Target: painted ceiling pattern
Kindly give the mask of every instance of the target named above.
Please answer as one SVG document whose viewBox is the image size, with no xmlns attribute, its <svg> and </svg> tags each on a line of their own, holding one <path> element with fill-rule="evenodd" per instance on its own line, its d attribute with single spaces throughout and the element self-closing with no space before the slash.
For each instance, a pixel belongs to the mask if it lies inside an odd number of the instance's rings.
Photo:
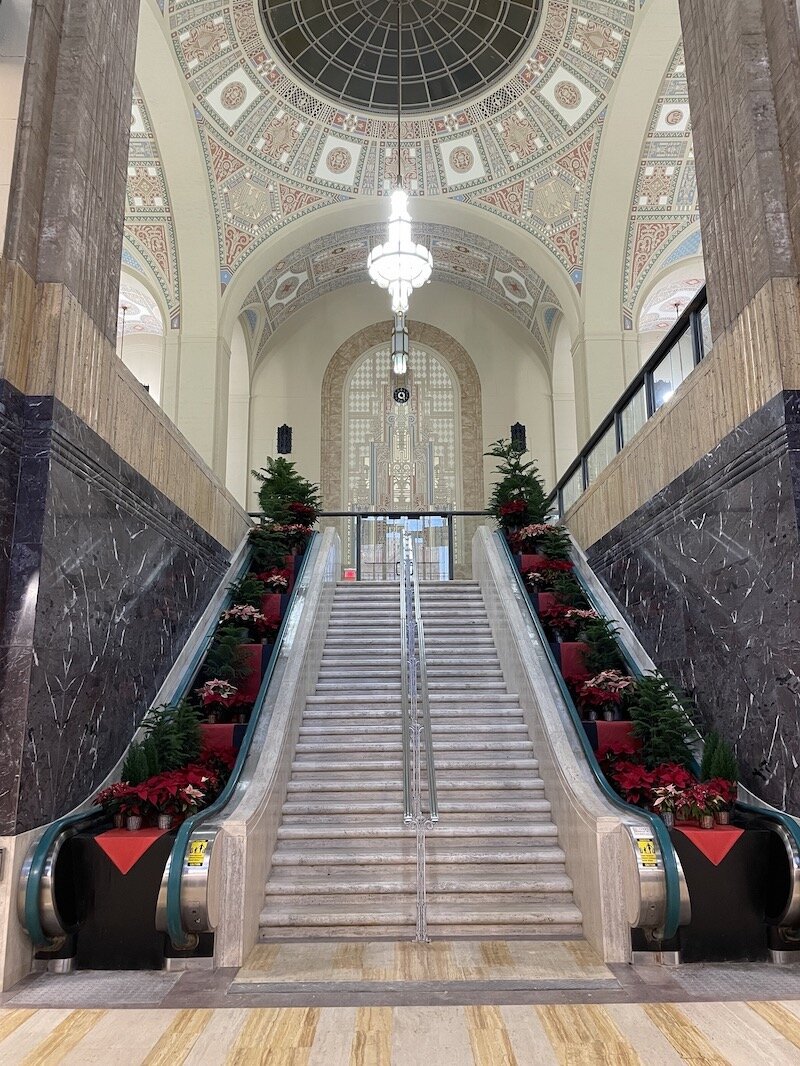
<svg viewBox="0 0 800 1066">
<path fill-rule="evenodd" d="M 135 83 L 133 92 L 124 237 L 129 253 L 128 265 L 141 271 L 141 261 L 145 262 L 163 294 L 168 311 L 171 329 L 180 327 L 180 281 L 177 248 L 170 198 L 165 174 L 149 113 L 138 84 Z"/>
<path fill-rule="evenodd" d="M 704 284 L 706 279 L 702 275 L 680 272 L 656 287 L 648 296 L 642 308 L 637 326 L 640 332 L 660 331 L 664 332 L 672 328 L 679 316 Z"/>
<path fill-rule="evenodd" d="M 455 228 L 433 224 L 421 224 L 415 228 L 415 238 L 432 250 L 434 262 L 433 280 L 450 282 L 484 297 L 529 329 L 544 352 L 550 353 L 560 311 L 557 297 L 541 278 L 523 261 L 492 242 Z M 349 228 L 313 242 L 278 264 L 258 282 L 245 301 L 246 317 L 252 333 L 260 322 L 260 333 L 257 341 L 258 357 L 262 355 L 270 337 L 289 317 L 318 297 L 350 284 L 369 281 L 365 263 L 369 250 L 381 238 L 384 228 L 381 224 Z"/>
<path fill-rule="evenodd" d="M 157 302 L 144 286 L 137 281 L 123 274 L 120 288 L 117 327 L 117 336 L 139 334 L 164 335 L 164 327 Z"/>
<path fill-rule="evenodd" d="M 607 98 L 623 62 L 639 0 L 547 0 L 531 44 L 501 84 L 460 110 L 405 119 L 401 129 L 400 168 L 410 193 L 450 197 L 509 220 L 543 243 L 580 287 L 590 190 Z M 261 243 L 284 225 L 314 210 L 357 196 L 383 195 L 390 191 L 397 168 L 396 125 L 384 116 L 348 111 L 311 93 L 287 72 L 267 38 L 253 0 L 166 0 L 164 9 L 176 57 L 192 92 L 217 216 L 222 286 Z"/>
<path fill-rule="evenodd" d="M 653 111 L 639 166 L 639 171 L 631 209 L 623 284 L 623 324 L 626 329 L 634 329 L 633 306 L 652 269 L 668 248 L 674 250 L 686 236 L 689 229 L 698 227 L 697 187 L 683 46 L 679 45 L 672 60 Z"/>
</svg>

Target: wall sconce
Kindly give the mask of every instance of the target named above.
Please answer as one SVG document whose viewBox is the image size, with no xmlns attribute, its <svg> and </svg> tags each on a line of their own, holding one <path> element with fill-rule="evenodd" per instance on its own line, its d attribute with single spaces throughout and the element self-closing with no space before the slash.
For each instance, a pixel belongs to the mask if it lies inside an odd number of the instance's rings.
<svg viewBox="0 0 800 1066">
<path fill-rule="evenodd" d="M 511 439 L 512 446 L 520 453 L 527 451 L 526 426 L 518 422 L 510 427 Z"/>
<path fill-rule="evenodd" d="M 292 428 L 285 424 L 277 428 L 277 453 L 280 455 L 287 455 L 292 453 Z"/>
</svg>

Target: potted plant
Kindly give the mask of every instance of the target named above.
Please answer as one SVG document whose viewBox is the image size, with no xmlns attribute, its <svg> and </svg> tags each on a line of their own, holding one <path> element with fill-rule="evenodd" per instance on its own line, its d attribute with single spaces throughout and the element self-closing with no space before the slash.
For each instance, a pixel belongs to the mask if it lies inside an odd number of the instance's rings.
<svg viewBox="0 0 800 1066">
<path fill-rule="evenodd" d="M 578 641 L 583 630 L 589 622 L 595 621 L 598 617 L 597 613 L 590 609 L 575 608 L 561 603 L 557 603 L 550 606 L 544 607 L 541 612 L 542 619 L 554 632 L 561 641 Z"/>
<path fill-rule="evenodd" d="M 652 809 L 661 816 L 667 828 L 673 828 L 677 811 L 683 804 L 684 790 L 673 783 L 653 787 L 652 793 Z"/>
<path fill-rule="evenodd" d="M 290 582 L 288 572 L 284 569 L 279 569 L 274 567 L 269 570 L 262 572 L 257 575 L 258 580 L 263 584 L 266 593 L 273 593 L 284 594 L 288 591 Z"/>
<path fill-rule="evenodd" d="M 571 563 L 565 560 L 558 560 L 545 559 L 541 560 L 531 560 L 524 572 L 523 577 L 531 589 L 536 592 L 552 591 L 554 583 L 560 576 L 570 573 L 573 568 Z M 576 588 L 580 587 L 575 582 Z"/>
<path fill-rule="evenodd" d="M 148 797 L 148 790 L 145 782 L 135 785 L 126 785 L 126 791 L 120 798 L 119 808 L 125 820 L 125 826 L 128 831 L 135 832 L 142 828 L 144 816 L 150 813 L 151 809 Z"/>
<path fill-rule="evenodd" d="M 724 802 L 716 812 L 716 818 L 719 824 L 729 824 L 732 808 L 735 803 L 738 789 L 739 768 L 732 748 L 717 732 L 713 731 L 705 739 L 701 768 L 701 777 L 703 781 L 713 782 L 725 798 Z"/>
<path fill-rule="evenodd" d="M 221 625 L 232 625 L 245 630 L 250 638 L 257 641 L 261 641 L 268 626 L 267 620 L 263 613 L 256 607 L 249 605 L 233 605 L 222 613 L 220 620 Z"/>
<path fill-rule="evenodd" d="M 276 524 L 298 524 L 308 527 L 312 526 L 320 510 L 319 487 L 296 472 L 296 464 L 280 456 L 277 458 L 267 457 L 266 467 L 250 472 L 262 484 L 259 493 L 259 501 L 264 517 Z"/>
<path fill-rule="evenodd" d="M 584 683 L 580 688 L 578 696 L 580 706 L 591 714 L 602 713 L 604 718 L 609 721 L 617 718 L 626 693 L 630 693 L 636 683 L 634 679 L 618 670 L 610 669 L 597 674 Z"/>
<path fill-rule="evenodd" d="M 236 686 L 222 679 L 215 678 L 205 682 L 199 692 L 201 702 L 204 707 L 219 705 L 228 708 L 235 706 L 235 701 L 238 691 Z"/>
<path fill-rule="evenodd" d="M 737 782 L 721 777 L 717 777 L 705 782 L 712 793 L 717 795 L 713 813 L 717 823 L 721 825 L 730 825 L 732 810 L 736 801 L 738 790 Z"/>
<path fill-rule="evenodd" d="M 98 792 L 93 801 L 94 805 L 102 806 L 105 813 L 112 821 L 115 828 L 122 828 L 124 821 L 124 815 L 122 809 L 122 801 L 127 795 L 130 787 L 126 782 L 120 781 L 113 784 Z"/>
<path fill-rule="evenodd" d="M 543 523 L 547 512 L 547 497 L 535 463 L 521 461 L 525 452 L 509 440 L 501 439 L 493 443 L 486 455 L 498 459 L 497 470 L 500 480 L 495 484 L 490 500 L 489 509 L 508 537 L 515 530 L 527 525 Z"/>
<path fill-rule="evenodd" d="M 641 758 L 645 765 L 651 769 L 666 764 L 674 763 L 689 768 L 694 761 L 689 742 L 694 739 L 695 731 L 683 703 L 676 698 L 665 679 L 655 674 L 639 678 L 626 697 L 626 708 L 633 723 L 632 733 L 641 743 Z"/>
</svg>

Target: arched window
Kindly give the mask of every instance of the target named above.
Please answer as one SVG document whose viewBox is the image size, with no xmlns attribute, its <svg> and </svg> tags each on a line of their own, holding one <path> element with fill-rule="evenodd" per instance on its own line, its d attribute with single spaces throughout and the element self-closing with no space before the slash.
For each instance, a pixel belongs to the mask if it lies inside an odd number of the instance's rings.
<svg viewBox="0 0 800 1066">
<path fill-rule="evenodd" d="M 403 381 L 412 393 L 408 404 L 397 404 L 392 393 L 399 380 L 391 374 L 389 350 L 384 346 L 371 348 L 354 364 L 345 382 L 344 413 L 345 509 L 378 511 L 459 509 L 462 505 L 459 387 L 447 362 L 430 348 L 413 345 L 407 374 Z"/>
<path fill-rule="evenodd" d="M 165 333 L 164 321 L 161 310 L 155 298 L 142 282 L 125 272 L 121 275 L 117 327 L 117 353 L 129 369 L 157 403 L 161 403 L 161 391 Z"/>
</svg>

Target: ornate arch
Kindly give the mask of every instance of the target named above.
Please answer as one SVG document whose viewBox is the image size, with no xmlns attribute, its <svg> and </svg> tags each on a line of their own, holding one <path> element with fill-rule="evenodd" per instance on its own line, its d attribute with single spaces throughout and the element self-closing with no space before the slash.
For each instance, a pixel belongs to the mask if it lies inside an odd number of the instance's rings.
<svg viewBox="0 0 800 1066">
<path fill-rule="evenodd" d="M 430 347 L 448 363 L 459 385 L 462 450 L 461 462 L 464 506 L 465 510 L 481 510 L 485 505 L 483 469 L 483 433 L 481 387 L 478 372 L 468 352 L 450 335 L 438 327 L 422 322 L 411 322 L 410 327 L 411 343 Z M 352 335 L 335 352 L 326 369 L 322 382 L 321 473 L 320 482 L 324 509 L 337 510 L 341 508 L 342 492 L 344 433 L 344 388 L 349 371 L 364 353 L 382 343 L 388 344 L 391 333 L 391 323 L 387 320 L 369 326 Z"/>
</svg>

